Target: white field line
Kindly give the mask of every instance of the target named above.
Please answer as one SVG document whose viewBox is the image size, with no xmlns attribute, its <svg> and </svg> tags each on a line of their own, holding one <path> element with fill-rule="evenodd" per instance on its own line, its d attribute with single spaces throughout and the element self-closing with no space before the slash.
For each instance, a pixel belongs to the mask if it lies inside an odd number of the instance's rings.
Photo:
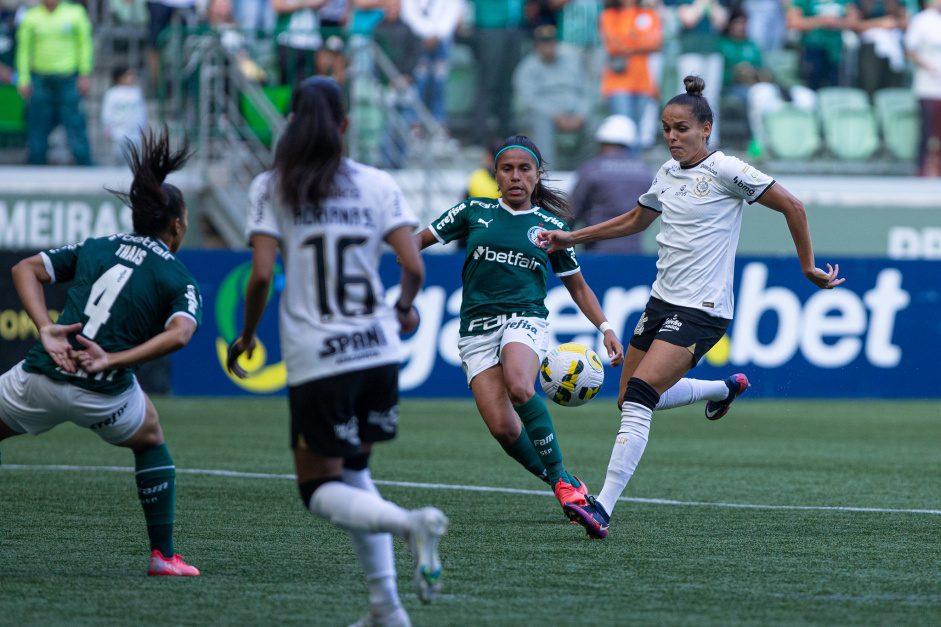
<svg viewBox="0 0 941 627">
<path fill-rule="evenodd" d="M 855 512 L 924 514 L 929 515 L 941 515 L 941 510 L 917 509 L 900 509 L 865 507 L 779 505 L 711 502 L 693 502 L 664 499 L 621 497 L 618 501 L 649 504 L 694 507 L 716 507 L 745 509 Z M 377 485 L 436 490 L 452 490 L 540 496 L 554 496 L 552 492 L 545 490 L 535 490 L 481 486 L 373 480 Z M 133 467 L 102 466 L 46 465 L 27 465 L 5 464 L 0 467 L 0 472 L 8 470 L 36 470 L 134 472 Z M 178 469 L 176 473 L 244 478 L 295 480 L 296 476 L 292 474 L 275 474 L 206 469 Z"/>
</svg>

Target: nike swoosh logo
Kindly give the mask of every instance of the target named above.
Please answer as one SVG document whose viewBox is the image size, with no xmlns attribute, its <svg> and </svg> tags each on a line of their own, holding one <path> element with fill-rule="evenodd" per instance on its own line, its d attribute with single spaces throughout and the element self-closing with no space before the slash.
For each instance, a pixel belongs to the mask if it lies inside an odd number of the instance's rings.
<svg viewBox="0 0 941 627">
<path fill-rule="evenodd" d="M 721 408 L 718 408 L 714 411 L 709 411 L 708 407 L 707 407 L 705 412 L 708 419 L 718 414 L 721 410 Z"/>
</svg>

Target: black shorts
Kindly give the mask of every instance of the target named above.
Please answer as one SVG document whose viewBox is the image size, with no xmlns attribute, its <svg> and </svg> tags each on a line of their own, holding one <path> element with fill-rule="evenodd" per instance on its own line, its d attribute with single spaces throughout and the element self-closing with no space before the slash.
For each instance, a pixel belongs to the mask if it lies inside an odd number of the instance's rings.
<svg viewBox="0 0 941 627">
<path fill-rule="evenodd" d="M 398 364 L 390 364 L 369 369 L 345 373 L 292 386 L 288 390 L 291 419 L 291 448 L 305 448 L 324 457 L 351 457 L 361 453 L 361 444 L 392 440 L 395 436 L 398 419 Z"/>
<path fill-rule="evenodd" d="M 655 339 L 662 340 L 671 344 L 688 348 L 693 356 L 695 364 L 723 337 L 732 320 L 711 316 L 699 309 L 673 305 L 651 296 L 636 327 L 629 345 L 647 352 Z"/>
</svg>

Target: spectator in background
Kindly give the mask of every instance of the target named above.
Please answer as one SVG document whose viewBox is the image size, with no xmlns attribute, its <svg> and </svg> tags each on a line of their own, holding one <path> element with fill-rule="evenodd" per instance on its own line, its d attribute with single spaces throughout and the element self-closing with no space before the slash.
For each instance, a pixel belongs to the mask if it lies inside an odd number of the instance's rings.
<svg viewBox="0 0 941 627">
<path fill-rule="evenodd" d="M 594 49 L 600 45 L 600 40 L 598 32 L 598 22 L 603 6 L 602 0 L 567 0 L 558 12 L 556 25 L 559 30 L 559 40 L 568 45 L 576 47 L 586 52 Z"/>
<path fill-rule="evenodd" d="M 544 163 L 556 164 L 555 136 L 557 132 L 572 133 L 587 133 L 591 99 L 590 90 L 580 56 L 567 49 L 560 49 L 556 41 L 557 31 L 553 25 L 543 25 L 534 31 L 534 51 L 525 57 L 516 68 L 513 78 L 514 94 L 522 108 L 521 125 L 527 128 L 529 138 L 541 149 Z"/>
<path fill-rule="evenodd" d="M 706 86 L 706 91 L 703 95 L 708 101 L 719 105 L 723 72 L 723 59 L 717 48 L 718 38 L 728 22 L 729 11 L 725 0 L 665 0 L 663 5 L 675 8 L 680 27 L 679 37 L 680 53 L 676 61 L 677 75 L 677 83 L 674 88 L 679 93 L 685 93 L 683 77 L 693 75 L 703 78 Z M 720 144 L 719 128 L 720 124 L 720 117 L 715 115 L 710 136 L 710 144 L 714 147 Z M 717 105 L 714 112 L 719 113 Z"/>
<path fill-rule="evenodd" d="M 603 121 L 595 136 L 600 145 L 600 154 L 580 166 L 577 171 L 577 181 L 573 194 L 572 205 L 573 213 L 572 226 L 577 228 L 594 225 L 622 215 L 642 195 L 650 188 L 653 178 L 648 167 L 642 162 L 632 156 L 631 151 L 638 139 L 636 125 L 629 117 L 621 115 L 611 115 Z M 639 233 L 626 237 L 586 244 L 585 251 L 618 254 L 641 254 L 641 241 Z"/>
<path fill-rule="evenodd" d="M 346 67 L 345 44 L 342 38 L 338 35 L 331 35 L 325 38 L 323 47 L 318 51 L 315 58 L 317 74 L 332 78 L 342 85 L 346 85 Z"/>
<path fill-rule="evenodd" d="M 113 75 L 114 84 L 105 92 L 101 109 L 101 121 L 104 134 L 111 145 L 111 165 L 125 164 L 123 149 L 126 140 L 139 150 L 143 131 L 148 128 L 148 113 L 143 91 L 137 83 L 136 70 L 122 66 L 114 68 Z"/>
<path fill-rule="evenodd" d="M 922 137 L 919 148 L 919 176 L 941 177 L 941 0 L 927 0 L 925 9 L 914 15 L 908 25 L 904 41 L 908 57 L 915 65 L 913 92 L 918 99 L 921 111 L 922 129 Z"/>
<path fill-rule="evenodd" d="M 191 27 L 196 25 L 197 21 L 195 6 L 195 0 L 147 0 L 147 7 L 150 17 L 147 57 L 147 63 L 150 81 L 152 90 L 156 91 L 160 76 L 160 58 L 163 41 L 161 37 L 174 18 L 178 17 L 184 26 Z M 182 60 L 176 60 L 179 64 Z"/>
<path fill-rule="evenodd" d="M 400 16 L 401 0 L 385 0 L 385 7 L 383 19 L 373 30 L 373 37 L 385 54 L 391 60 L 399 74 L 391 83 L 389 95 L 394 108 L 398 114 L 398 119 L 387 120 L 384 140 L 381 149 L 386 167 L 399 168 L 404 166 L 408 151 L 409 140 L 412 133 L 418 131 L 418 121 L 414 106 L 418 99 L 414 82 L 414 74 L 419 58 L 422 43 L 409 26 L 402 21 Z"/>
<path fill-rule="evenodd" d="M 842 30 L 855 28 L 859 21 L 859 11 L 853 0 L 795 0 L 787 15 L 787 27 L 801 33 L 802 61 L 802 75 L 807 86 L 814 90 L 824 87 L 840 85 L 840 64 L 842 56 Z"/>
<path fill-rule="evenodd" d="M 402 19 L 421 40 L 421 49 L 414 76 L 417 88 L 422 101 L 439 123 L 446 125 L 445 90 L 450 70 L 450 53 L 454 34 L 458 27 L 464 12 L 465 4 L 464 0 L 402 0 Z"/>
<path fill-rule="evenodd" d="M 321 49 L 323 41 L 318 22 L 317 10 L 325 4 L 327 0 L 271 0 L 271 5 L 277 15 L 275 28 L 280 84 L 297 85 L 306 78 L 315 73 L 315 54 Z"/>
<path fill-rule="evenodd" d="M 525 24 L 522 0 L 472 0 L 475 10 L 475 27 L 473 33 L 473 45 L 478 66 L 477 97 L 475 112 L 475 143 L 482 145 L 486 138 L 494 134 L 504 138 L 515 134 L 512 111 L 512 94 L 509 88 L 515 68 L 520 61 L 522 40 L 521 31 Z"/>
<path fill-rule="evenodd" d="M 637 0 L 609 0 L 608 7 L 601 14 L 599 21 L 599 33 L 606 52 L 606 61 L 601 80 L 601 93 L 607 100 L 609 114 L 622 115 L 631 119 L 636 129 L 641 128 L 645 112 L 658 98 L 658 80 L 650 70 L 649 55 L 660 50 L 663 39 L 663 30 L 659 15 L 654 9 L 640 6 Z M 636 148 L 644 144 L 635 140 L 632 144 Z"/>
<path fill-rule="evenodd" d="M 339 33 L 339 29 L 345 25 L 349 16 L 350 4 L 349 0 L 328 0 L 326 4 L 318 11 L 318 16 L 320 20 L 321 28 L 324 29 L 327 36 Z"/>
<path fill-rule="evenodd" d="M 235 20 L 246 36 L 251 37 L 260 33 L 271 33 L 275 25 L 276 17 L 270 2 L 266 0 L 235 0 L 233 10 Z"/>
<path fill-rule="evenodd" d="M 480 167 L 472 172 L 468 178 L 466 191 L 463 198 L 483 197 L 496 199 L 502 196 L 495 178 L 495 158 L 504 143 L 502 140 L 496 139 L 488 142 L 481 156 Z"/>
<path fill-rule="evenodd" d="M 731 13 L 728 24 L 718 43 L 718 49 L 723 58 L 723 88 L 728 94 L 745 103 L 749 87 L 759 82 L 768 82 L 772 80 L 770 73 L 762 67 L 761 53 L 756 43 L 748 39 L 748 18 L 745 12 L 737 8 Z"/>
<path fill-rule="evenodd" d="M 755 43 L 760 51 L 765 53 L 780 50 L 784 44 L 787 29 L 784 8 L 785 4 L 790 4 L 790 0 L 744 0 L 739 6 L 747 17 L 747 39 Z"/>
<path fill-rule="evenodd" d="M 865 90 L 871 95 L 878 89 L 890 87 L 903 87 L 906 66 L 902 40 L 907 20 L 906 7 L 898 0 L 856 0 L 861 18 L 856 28 L 862 42 L 857 54 L 859 87 Z"/>
<path fill-rule="evenodd" d="M 531 33 L 540 26 L 546 25 L 550 25 L 558 27 L 558 12 L 571 0 L 526 0 L 524 8 L 528 29 Z"/>
<path fill-rule="evenodd" d="M 41 4 L 27 10 L 17 32 L 16 66 L 19 93 L 27 102 L 28 142 L 28 159 L 30 164 L 43 165 L 47 163 L 48 136 L 60 121 L 65 128 L 76 165 L 91 165 L 91 160 L 82 97 L 90 91 L 90 77 L 93 67 L 93 45 L 90 22 L 85 9 L 81 5 L 55 0 L 44 0 Z"/>
<path fill-rule="evenodd" d="M 15 63 L 15 36 L 17 25 L 27 8 L 20 5 L 19 0 L 0 0 L 0 84 L 15 85 L 18 78 L 14 69 Z"/>
</svg>

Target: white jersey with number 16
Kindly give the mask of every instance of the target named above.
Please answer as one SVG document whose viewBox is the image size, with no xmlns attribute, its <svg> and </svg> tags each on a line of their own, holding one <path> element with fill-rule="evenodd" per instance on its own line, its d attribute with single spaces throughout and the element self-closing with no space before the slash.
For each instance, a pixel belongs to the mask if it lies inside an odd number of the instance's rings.
<svg viewBox="0 0 941 627">
<path fill-rule="evenodd" d="M 282 350 L 287 369 L 287 384 L 292 385 L 356 370 L 399 362 L 399 326 L 394 310 L 385 303 L 383 286 L 378 273 L 382 242 L 389 233 L 402 226 L 417 226 L 418 222 L 394 180 L 385 172 L 344 158 L 330 194 L 317 209 L 307 206 L 296 211 L 279 200 L 277 174 L 271 171 L 258 175 L 250 186 L 247 236 L 262 234 L 278 238 L 285 271 L 286 282 L 281 296 L 279 318 Z"/>
</svg>

